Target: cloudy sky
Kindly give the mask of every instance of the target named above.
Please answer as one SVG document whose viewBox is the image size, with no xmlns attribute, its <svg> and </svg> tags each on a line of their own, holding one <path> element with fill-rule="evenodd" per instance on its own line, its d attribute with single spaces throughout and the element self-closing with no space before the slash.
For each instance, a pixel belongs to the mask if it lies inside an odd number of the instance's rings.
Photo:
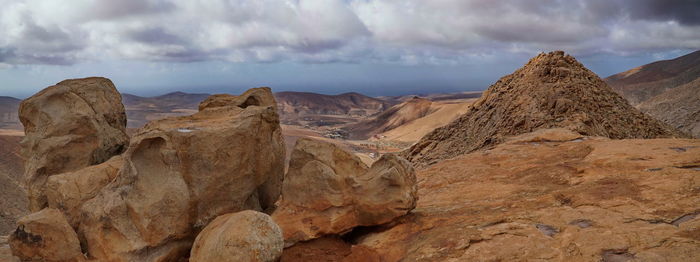
<svg viewBox="0 0 700 262">
<path fill-rule="evenodd" d="M 275 91 L 291 90 L 333 93 L 356 91 L 377 95 L 480 90 L 524 64 L 528 58 L 542 51 L 564 50 L 574 55 L 597 74 L 605 76 L 656 60 L 676 57 L 700 48 L 700 0 L 324 0 L 76 0 L 66 1 L 44 0 L 0 0 L 0 95 L 24 97 L 63 79 L 98 75 L 111 78 L 121 91 L 145 95 L 154 95 L 176 90 L 192 92 L 237 92 L 253 86 L 271 86 Z"/>
</svg>

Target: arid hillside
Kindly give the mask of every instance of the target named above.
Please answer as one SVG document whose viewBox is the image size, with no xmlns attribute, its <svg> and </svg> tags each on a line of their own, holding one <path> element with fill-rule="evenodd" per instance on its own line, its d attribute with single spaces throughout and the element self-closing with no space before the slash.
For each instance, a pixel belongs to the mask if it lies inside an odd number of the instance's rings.
<svg viewBox="0 0 700 262">
<path fill-rule="evenodd" d="M 24 176 L 23 159 L 21 155 L 20 142 L 23 137 L 15 135 L 0 135 L 0 235 L 5 235 L 15 228 L 16 219 L 24 215 L 28 212 L 27 208 L 28 204 L 26 190 L 24 186 Z"/>
<path fill-rule="evenodd" d="M 11 97 L 4 96 L 0 96 L 0 129 L 21 129 L 21 127 L 17 113 L 18 107 L 21 100 Z"/>
<path fill-rule="evenodd" d="M 517 135 L 544 128 L 563 127 L 589 136 L 602 136 L 617 139 L 634 138 L 683 137 L 687 135 L 638 111 L 597 76 L 572 57 L 560 51 L 543 53 L 533 58 L 523 67 L 497 81 L 470 107 L 469 111 L 451 123 L 430 133 L 402 154 L 417 166 L 422 167 L 447 159 L 500 143 L 507 136 Z"/>
<path fill-rule="evenodd" d="M 192 115 L 196 111 L 198 104 L 210 95 L 207 94 L 194 94 L 179 92 L 174 92 L 169 94 L 153 97 L 142 97 L 129 94 L 122 94 L 123 101 L 127 114 L 129 128 L 138 128 L 150 121 L 172 116 Z"/>
<path fill-rule="evenodd" d="M 357 121 L 357 118 L 376 114 L 385 110 L 393 104 L 389 102 L 357 93 L 347 93 L 336 95 L 328 95 L 304 92 L 276 92 L 275 97 L 280 111 L 280 115 L 282 123 L 302 126 L 306 125 L 325 126 L 343 124 Z"/>
<path fill-rule="evenodd" d="M 671 60 L 659 61 L 632 69 L 606 78 L 605 80 L 613 89 L 624 97 L 633 105 L 637 105 L 649 99 L 666 91 L 683 85 L 687 83 L 691 82 L 700 77 L 700 50 Z"/>
<path fill-rule="evenodd" d="M 375 135 L 398 127 L 406 123 L 425 116 L 433 112 L 434 108 L 432 106 L 433 102 L 427 99 L 418 97 L 414 97 L 400 104 L 394 106 L 370 118 L 344 127 L 351 135 L 350 138 L 355 139 L 367 139 Z"/>
<path fill-rule="evenodd" d="M 418 140 L 426 134 L 437 128 L 445 125 L 451 122 L 467 111 L 470 105 L 475 99 L 469 99 L 435 100 L 418 97 L 414 97 L 392 107 L 381 113 L 356 123 L 343 127 L 350 134 L 350 138 L 355 139 L 369 139 L 383 141 L 391 141 L 412 143 Z"/>
<path fill-rule="evenodd" d="M 646 65 L 610 77 L 605 80 L 618 92 L 626 98 L 640 110 L 678 129 L 696 137 L 700 136 L 700 51 L 692 53 L 672 60 L 661 61 Z"/>
<path fill-rule="evenodd" d="M 649 114 L 666 123 L 692 135 L 697 138 L 700 137 L 700 77 L 694 81 L 673 89 L 667 91 L 641 103 L 637 106 L 641 111 Z"/>
</svg>

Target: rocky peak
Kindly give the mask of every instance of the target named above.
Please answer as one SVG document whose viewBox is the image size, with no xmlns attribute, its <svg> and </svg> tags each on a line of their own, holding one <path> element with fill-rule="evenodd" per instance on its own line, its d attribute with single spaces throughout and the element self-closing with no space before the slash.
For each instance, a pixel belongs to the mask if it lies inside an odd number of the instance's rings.
<svg viewBox="0 0 700 262">
<path fill-rule="evenodd" d="M 543 128 L 565 128 L 585 135 L 609 137 L 614 139 L 635 138 L 685 137 L 686 135 L 640 112 L 628 104 L 626 100 L 617 94 L 595 74 L 586 68 L 573 57 L 561 51 L 540 54 L 533 58 L 524 66 L 513 73 L 500 79 L 486 90 L 480 99 L 474 103 L 468 112 L 450 124 L 431 132 L 403 154 L 414 163 L 423 166 L 500 143 L 506 136 L 517 135 Z"/>
</svg>

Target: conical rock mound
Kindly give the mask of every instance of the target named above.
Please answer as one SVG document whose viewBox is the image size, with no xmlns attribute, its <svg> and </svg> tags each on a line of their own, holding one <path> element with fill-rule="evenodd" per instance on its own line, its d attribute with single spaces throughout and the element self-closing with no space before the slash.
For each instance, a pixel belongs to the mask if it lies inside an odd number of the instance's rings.
<svg viewBox="0 0 700 262">
<path fill-rule="evenodd" d="M 616 139 L 635 138 L 685 137 L 686 135 L 640 112 L 628 104 L 626 100 L 617 94 L 595 74 L 586 68 L 573 57 L 561 51 L 543 53 L 531 59 L 525 66 L 502 78 L 490 87 L 468 112 L 453 122 L 430 133 L 402 154 L 418 167 L 425 166 L 466 153 L 503 142 L 504 137 L 526 133 L 543 128 L 564 128 L 589 136 L 602 136 Z"/>
</svg>

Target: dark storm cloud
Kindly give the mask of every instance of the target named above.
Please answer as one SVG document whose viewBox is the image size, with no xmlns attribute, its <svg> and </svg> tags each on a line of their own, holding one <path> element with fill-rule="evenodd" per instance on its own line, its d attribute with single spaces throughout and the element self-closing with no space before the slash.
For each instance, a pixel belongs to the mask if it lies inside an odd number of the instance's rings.
<svg viewBox="0 0 700 262">
<path fill-rule="evenodd" d="M 47 54 L 25 53 L 18 53 L 16 49 L 4 48 L 0 48 L 0 64 L 33 64 L 56 65 L 70 65 L 76 62 L 74 58 L 70 56 Z"/>
<path fill-rule="evenodd" d="M 186 42 L 180 37 L 176 35 L 172 34 L 168 32 L 162 28 L 159 27 L 155 28 L 147 28 L 129 31 L 125 33 L 126 37 L 133 41 L 150 44 L 182 44 Z"/>
<path fill-rule="evenodd" d="M 633 19 L 637 19 L 667 21 L 676 21 L 681 24 L 690 25 L 700 25 L 700 0 L 627 0 L 625 3 L 624 8 L 630 15 Z"/>
<path fill-rule="evenodd" d="M 171 12 L 176 9 L 175 4 L 169 1 L 157 0 L 100 0 L 93 3 L 88 11 L 89 17 L 93 19 L 113 19 L 138 15 L 144 15 Z"/>
</svg>

